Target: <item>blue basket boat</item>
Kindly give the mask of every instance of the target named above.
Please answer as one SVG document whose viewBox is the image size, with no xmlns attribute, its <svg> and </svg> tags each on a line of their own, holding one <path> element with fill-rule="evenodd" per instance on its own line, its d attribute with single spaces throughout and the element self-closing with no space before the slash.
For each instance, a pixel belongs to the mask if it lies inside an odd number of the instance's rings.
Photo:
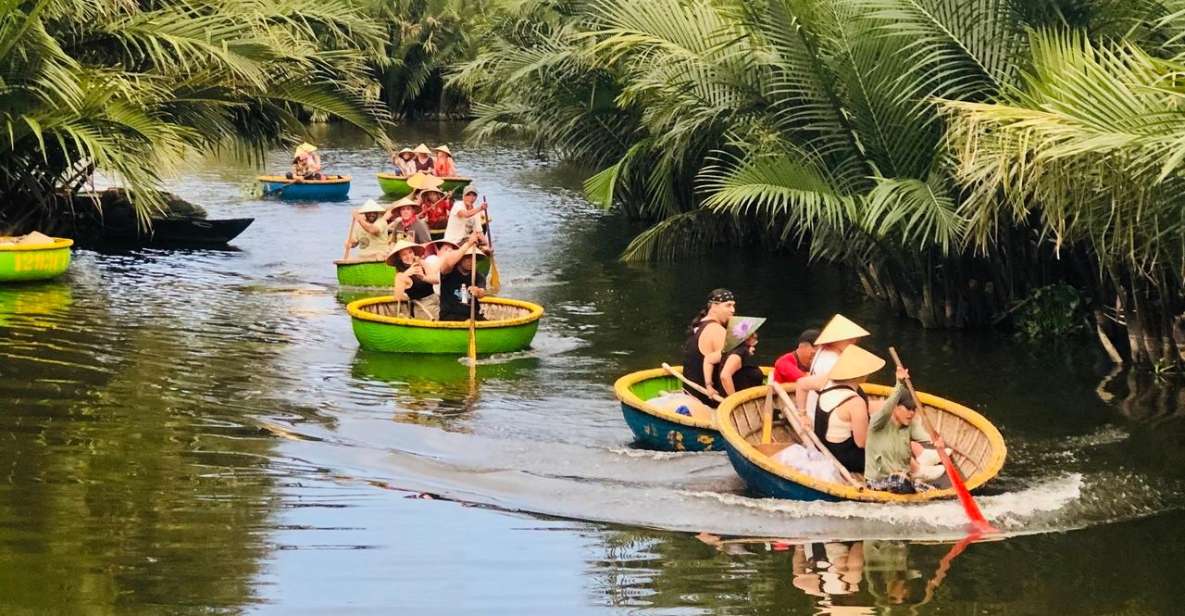
<svg viewBox="0 0 1185 616">
<path fill-rule="evenodd" d="M 320 180 L 303 180 L 298 182 L 281 176 L 258 176 L 257 180 L 263 185 L 263 197 L 273 197 L 288 201 L 340 201 L 348 199 L 351 180 L 351 176 L 328 176 Z"/>
</svg>

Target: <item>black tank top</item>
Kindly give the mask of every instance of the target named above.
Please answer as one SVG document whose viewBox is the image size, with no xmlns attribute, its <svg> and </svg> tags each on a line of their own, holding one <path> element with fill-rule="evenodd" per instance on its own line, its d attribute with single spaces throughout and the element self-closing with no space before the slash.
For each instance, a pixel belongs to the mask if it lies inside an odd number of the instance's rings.
<svg viewBox="0 0 1185 616">
<path fill-rule="evenodd" d="M 413 277 L 411 286 L 405 292 L 411 300 L 418 300 L 430 296 L 435 292 L 432 284 L 429 283 L 418 277 Z"/>
<path fill-rule="evenodd" d="M 434 169 L 434 164 L 431 158 L 427 160 L 422 162 L 416 158 L 414 161 L 415 167 L 417 171 L 424 172 L 432 172 Z"/>
<path fill-rule="evenodd" d="M 826 439 L 831 413 L 851 397 L 846 398 L 838 404 L 829 409 L 824 410 L 821 402 L 823 394 L 829 391 L 841 389 L 847 389 L 864 400 L 867 405 L 868 398 L 862 388 L 848 385 L 836 385 L 819 391 L 820 404 L 816 406 L 813 429 L 816 435 L 841 464 L 851 472 L 858 473 L 864 473 L 865 457 L 865 450 L 856 443 L 853 434 L 840 443 L 832 443 Z"/>
<path fill-rule="evenodd" d="M 735 372 L 732 377 L 734 388 L 738 391 L 763 384 L 764 382 L 764 376 L 756 359 L 748 350 L 744 345 L 728 353 L 728 355 L 736 355 L 741 359 L 742 367 Z"/>
<path fill-rule="evenodd" d="M 705 386 L 705 376 L 703 372 L 704 355 L 699 351 L 699 339 L 708 324 L 715 321 L 705 321 L 696 325 L 684 346 L 683 374 L 688 380 L 701 386 Z M 711 408 L 716 408 L 718 403 L 707 396 L 684 385 L 684 391 L 696 398 Z"/>
</svg>

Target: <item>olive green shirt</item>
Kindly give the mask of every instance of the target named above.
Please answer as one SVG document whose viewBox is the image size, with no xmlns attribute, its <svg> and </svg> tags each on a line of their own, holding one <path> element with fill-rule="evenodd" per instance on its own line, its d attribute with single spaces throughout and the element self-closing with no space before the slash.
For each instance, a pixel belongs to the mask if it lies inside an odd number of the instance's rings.
<svg viewBox="0 0 1185 616">
<path fill-rule="evenodd" d="M 870 481 L 883 478 L 894 473 L 909 473 L 912 454 L 910 445 L 911 441 L 930 442 L 931 438 L 923 425 L 923 420 L 915 415 L 915 419 L 907 426 L 902 426 L 892 419 L 892 414 L 904 390 L 904 385 L 898 382 L 892 393 L 877 412 L 870 417 L 866 447 L 865 479 Z"/>
</svg>

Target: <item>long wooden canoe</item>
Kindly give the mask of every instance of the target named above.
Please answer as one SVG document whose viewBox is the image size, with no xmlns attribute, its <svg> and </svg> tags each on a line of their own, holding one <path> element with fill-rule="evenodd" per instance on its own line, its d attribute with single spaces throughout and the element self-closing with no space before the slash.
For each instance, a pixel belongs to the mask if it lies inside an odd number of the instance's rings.
<svg viewBox="0 0 1185 616">
<path fill-rule="evenodd" d="M 346 308 L 352 319 L 353 329 L 361 347 L 365 350 L 396 353 L 431 353 L 465 355 L 468 349 L 468 321 L 440 321 L 406 317 L 408 310 L 403 303 L 395 301 L 393 295 L 362 299 L 350 303 Z M 481 300 L 482 312 L 487 320 L 477 322 L 475 329 L 478 352 L 482 354 L 502 353 L 523 350 L 530 345 L 537 331 L 544 308 L 529 302 L 504 298 L 488 297 Z"/>
<path fill-rule="evenodd" d="M 728 456 L 736 471 L 752 491 L 763 496 L 796 500 L 855 501 L 890 503 L 909 503 L 956 497 L 953 488 L 937 489 L 913 495 L 897 494 L 819 480 L 779 463 L 772 456 L 780 446 L 798 443 L 797 435 L 781 420 L 781 402 L 775 404 L 777 418 L 774 423 L 773 445 L 761 445 L 762 417 L 767 387 L 759 386 L 730 395 L 718 408 L 716 419 Z M 1007 452 L 1000 432 L 979 413 L 957 403 L 918 391 L 919 401 L 948 446 L 954 450 L 952 458 L 964 476 L 968 489 L 975 489 L 996 476 L 1002 468 Z M 870 405 L 874 409 L 893 389 L 882 385 L 864 384 L 863 388 L 870 398 Z"/>
<path fill-rule="evenodd" d="M 71 248 L 74 240 L 63 238 L 52 238 L 52 242 L 32 244 L 0 244 L 0 282 L 11 282 L 44 280 L 57 277 L 68 269 L 71 259 Z"/>
<path fill-rule="evenodd" d="M 321 180 L 303 180 L 298 183 L 283 176 L 265 175 L 257 177 L 257 181 L 262 184 L 265 197 L 274 197 L 287 201 L 338 201 L 347 200 L 351 182 L 351 176 L 328 176 Z"/>
<path fill-rule="evenodd" d="M 412 190 L 407 183 L 408 177 L 398 175 L 391 173 L 377 173 L 378 184 L 385 195 L 396 198 L 401 198 L 411 194 Z M 472 180 L 471 178 L 459 177 L 444 177 L 440 190 L 446 194 L 455 189 L 459 194 Z"/>
</svg>

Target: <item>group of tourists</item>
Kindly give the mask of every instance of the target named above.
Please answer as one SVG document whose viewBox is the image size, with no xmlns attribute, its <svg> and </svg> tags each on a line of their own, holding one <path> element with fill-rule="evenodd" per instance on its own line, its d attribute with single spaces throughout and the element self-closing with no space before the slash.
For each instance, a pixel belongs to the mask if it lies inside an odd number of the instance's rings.
<svg viewBox="0 0 1185 616">
<path fill-rule="evenodd" d="M 478 261 L 488 259 L 489 250 L 481 233 L 475 232 L 458 242 L 444 239 L 421 244 L 402 239 L 395 244 L 386 262 L 396 269 L 394 293 L 396 300 L 409 303 L 409 316 L 429 319 L 434 312 L 439 321 L 466 321 L 473 317 L 477 320 L 483 320 L 479 300 L 487 295 L 486 277 L 477 269 Z"/>
<path fill-rule="evenodd" d="M 430 149 L 426 144 L 421 143 L 414 149 L 405 147 L 391 155 L 391 161 L 395 168 L 396 175 L 408 177 L 421 173 L 438 177 L 455 177 L 457 172 L 451 151 L 447 145 L 440 145 Z"/>
<path fill-rule="evenodd" d="M 322 163 L 316 146 L 305 141 L 295 148 L 290 171 L 286 173 L 286 178 L 298 181 L 307 180 L 322 180 Z"/>
<path fill-rule="evenodd" d="M 798 337 L 796 347 L 778 358 L 769 377 L 775 382 L 794 390 L 796 412 L 802 425 L 815 434 L 828 451 L 848 472 L 862 473 L 869 488 L 904 493 L 927 489 L 945 473 L 934 447 L 946 447 L 939 437 L 933 439 L 917 417 L 918 403 L 905 388 L 908 371 L 898 368 L 893 392 L 875 410 L 860 385 L 885 366 L 886 361 L 856 344 L 871 333 L 838 313 L 821 329 L 807 329 Z M 705 306 L 691 323 L 684 349 L 683 376 L 704 390 L 686 387 L 684 392 L 715 409 L 722 389 L 724 396 L 765 382 L 765 377 L 754 356 L 758 338 L 757 331 L 766 319 L 735 316 L 736 302 L 733 292 L 723 289 L 713 290 Z"/>
</svg>

